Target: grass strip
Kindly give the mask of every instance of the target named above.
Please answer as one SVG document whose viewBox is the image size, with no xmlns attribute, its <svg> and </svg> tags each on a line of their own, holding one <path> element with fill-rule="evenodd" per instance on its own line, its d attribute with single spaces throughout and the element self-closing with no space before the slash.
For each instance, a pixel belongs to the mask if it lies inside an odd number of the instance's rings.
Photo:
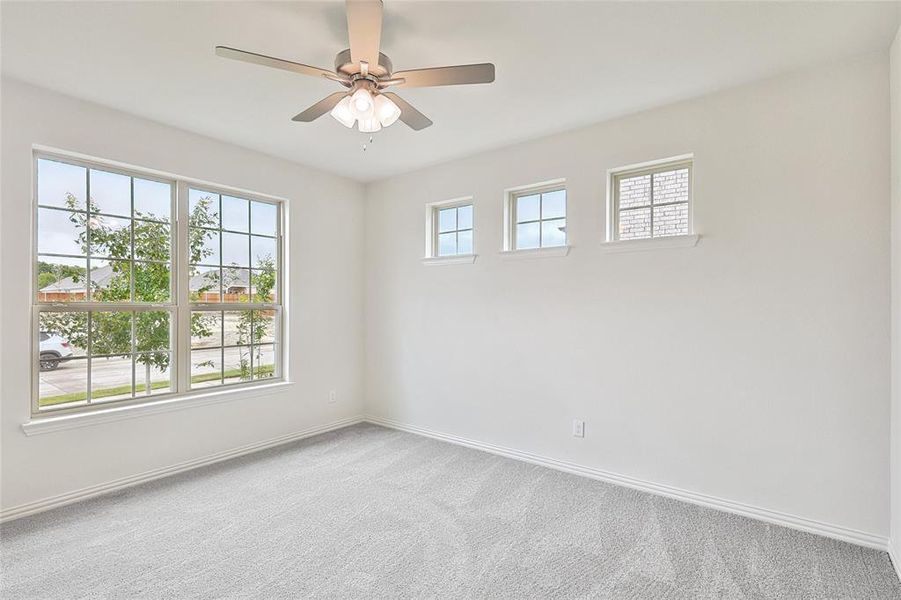
<svg viewBox="0 0 901 600">
<path fill-rule="evenodd" d="M 86 397 L 86 392 L 73 392 L 39 399 L 39 407 L 45 407 L 73 402 L 85 401 Z M 131 393 L 131 385 L 126 385 L 92 391 L 92 400 L 93 400 Z M 206 373 L 191 376 L 191 384 L 202 383 L 221 379 L 219 373 Z M 271 376 L 275 369 L 270 364 L 257 369 L 257 374 L 267 377 Z M 170 388 L 170 381 L 163 381 L 151 382 L 150 390 L 165 389 Z M 225 371 L 224 375 L 225 379 L 240 377 L 241 369 L 237 368 Z M 142 383 L 135 386 L 135 396 L 146 391 L 146 384 Z"/>
</svg>

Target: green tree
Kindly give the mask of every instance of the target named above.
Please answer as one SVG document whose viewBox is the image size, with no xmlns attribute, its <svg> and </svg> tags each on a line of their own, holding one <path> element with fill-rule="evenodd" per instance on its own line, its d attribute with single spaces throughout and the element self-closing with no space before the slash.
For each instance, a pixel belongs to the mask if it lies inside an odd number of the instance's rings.
<svg viewBox="0 0 901 600">
<path fill-rule="evenodd" d="M 57 280 L 56 276 L 52 272 L 48 272 L 39 272 L 37 279 L 37 285 L 39 290 L 44 288 L 56 282 Z"/>
<path fill-rule="evenodd" d="M 77 348 L 87 348 L 88 343 L 87 320 L 87 313 L 81 312 L 45 312 L 40 314 L 40 325 L 41 331 L 52 333 L 56 333 L 67 339 L 71 344 Z"/>
<path fill-rule="evenodd" d="M 77 283 L 83 276 L 90 287 L 92 302 L 129 302 L 133 285 L 135 302 L 162 303 L 170 301 L 170 226 L 167 218 L 137 211 L 130 227 L 114 227 L 110 219 L 104 217 L 93 198 L 89 202 L 90 214 L 71 212 L 69 219 L 75 226 L 82 253 L 109 259 L 110 276 L 103 286 L 93 275 L 89 278 L 75 270 L 69 274 Z M 155 367 L 163 372 L 171 364 L 169 311 L 138 311 L 133 314 L 135 362 L 145 365 L 146 391 L 150 393 L 151 368 Z M 91 355 L 127 356 L 132 353 L 132 312 L 103 312 L 97 311 L 91 315 Z M 67 338 L 75 347 L 88 348 L 87 316 L 84 312 L 42 313 L 41 330 L 57 332 Z M 197 204 L 190 215 L 191 233 L 189 240 L 191 262 L 199 262 L 211 253 L 204 246 L 204 240 L 213 234 L 205 230 L 192 228 L 215 224 L 216 217 L 212 212 L 212 198 L 206 198 Z M 200 312 L 192 314 L 192 332 L 198 335 L 209 335 L 209 321 Z M 85 206 L 71 193 L 66 194 L 66 206 L 73 210 L 85 210 Z M 141 262 L 131 262 L 132 253 Z"/>
<path fill-rule="evenodd" d="M 214 232 L 205 228 L 214 228 L 219 224 L 213 209 L 213 197 L 205 196 L 199 199 L 189 216 L 189 264 L 194 265 L 202 262 L 212 254 L 212 250 L 206 247 L 205 242 L 213 237 Z M 211 327 L 215 319 L 200 312 L 193 312 L 191 319 L 191 335 L 198 337 L 209 337 L 212 333 Z M 210 290 L 219 287 L 219 277 L 204 278 L 205 284 L 190 292 L 190 300 L 194 302 L 198 301 Z M 198 273 L 196 267 L 191 267 L 189 277 L 194 278 Z"/>
<path fill-rule="evenodd" d="M 242 312 L 236 327 L 238 343 L 241 347 L 239 366 L 241 374 L 241 379 L 250 379 L 253 375 L 251 368 L 250 354 L 253 353 L 254 364 L 259 365 L 262 358 L 262 351 L 258 344 L 264 339 L 271 335 L 275 317 L 272 310 L 251 310 Z M 274 301 L 274 293 L 277 280 L 277 274 L 274 260 L 270 255 L 260 259 L 259 270 L 251 272 L 250 282 L 251 292 L 251 301 L 257 303 L 266 303 Z M 257 369 L 257 377 L 273 375 Z"/>
<path fill-rule="evenodd" d="M 39 290 L 65 278 L 71 278 L 76 282 L 81 281 L 86 272 L 85 268 L 71 265 L 55 264 L 42 261 L 38 261 L 37 265 L 38 273 L 37 283 Z"/>
<path fill-rule="evenodd" d="M 130 227 L 114 227 L 92 198 L 89 202 L 89 214 L 73 212 L 71 216 L 83 254 L 108 258 L 111 275 L 102 285 L 93 274 L 89 277 L 75 267 L 66 267 L 74 281 L 87 280 L 93 302 L 129 302 L 133 289 L 136 302 L 161 303 L 170 301 L 170 226 L 168 220 L 149 214 L 136 213 Z M 126 356 L 132 353 L 132 329 L 136 362 L 145 365 L 147 394 L 151 389 L 151 368 L 166 369 L 171 364 L 169 311 L 138 311 L 134 312 L 96 311 L 91 316 L 90 338 L 92 355 Z M 259 365 L 261 351 L 257 344 L 271 334 L 275 313 L 267 310 L 242 311 L 237 324 L 238 342 L 241 346 L 240 369 L 242 379 L 251 379 L 250 354 L 256 352 L 254 357 Z M 218 221 L 211 196 L 198 199 L 189 216 L 189 263 L 202 264 L 212 253 L 205 243 L 214 236 Z M 79 312 L 42 313 L 41 329 L 61 334 L 77 347 L 88 348 L 87 314 Z M 273 302 L 277 277 L 275 261 L 266 256 L 250 277 L 251 302 Z M 216 318 L 196 310 L 191 317 L 191 334 L 198 337 L 210 337 Z M 191 301 L 200 301 L 205 293 L 219 288 L 219 277 L 210 277 L 189 293 Z M 84 207 L 74 195 L 67 193 L 66 204 L 69 209 L 85 211 Z M 192 266 L 190 275 L 193 279 L 199 272 Z M 40 273 L 53 271 L 39 266 Z"/>
</svg>

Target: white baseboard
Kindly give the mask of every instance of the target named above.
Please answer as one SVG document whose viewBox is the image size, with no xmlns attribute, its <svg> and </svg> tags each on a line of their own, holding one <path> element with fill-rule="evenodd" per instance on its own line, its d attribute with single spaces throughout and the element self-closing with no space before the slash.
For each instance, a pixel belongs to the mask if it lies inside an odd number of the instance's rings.
<svg viewBox="0 0 901 600">
<path fill-rule="evenodd" d="M 360 415 L 313 427 L 300 431 L 255 443 L 169 466 L 152 470 L 63 494 L 16 506 L 0 511 L 0 523 L 42 512 L 108 493 L 197 468 L 331 431 L 359 423 L 365 420 Z"/>
<path fill-rule="evenodd" d="M 899 555 L 894 551 L 894 546 L 890 540 L 888 552 L 890 559 L 898 577 L 901 581 L 901 555 Z"/>
<path fill-rule="evenodd" d="M 893 552 L 886 537 L 707 495 L 555 459 L 406 424 L 388 419 L 368 415 L 348 418 L 196 459 L 157 469 L 13 507 L 0 511 L 0 523 L 42 512 L 150 481 L 349 426 L 363 421 L 452 443 L 558 470 L 640 490 L 702 506 L 740 515 L 770 523 L 888 552 L 901 579 L 901 558 Z"/>
<path fill-rule="evenodd" d="M 887 537 L 784 513 L 674 487 L 643 480 L 611 472 L 478 441 L 402 423 L 389 419 L 368 415 L 363 419 L 371 423 L 468 447 L 550 468 L 607 482 L 746 517 L 883 551 L 889 550 L 889 541 Z M 897 569 L 900 563 L 894 562 Z"/>
</svg>

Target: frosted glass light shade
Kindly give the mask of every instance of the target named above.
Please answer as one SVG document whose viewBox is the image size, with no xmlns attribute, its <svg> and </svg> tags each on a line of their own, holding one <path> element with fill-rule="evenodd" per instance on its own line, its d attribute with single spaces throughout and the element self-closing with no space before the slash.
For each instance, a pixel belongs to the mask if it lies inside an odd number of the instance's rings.
<svg viewBox="0 0 901 600">
<path fill-rule="evenodd" d="M 375 117 L 378 119 L 382 126 L 387 127 L 394 123 L 399 118 L 401 111 L 393 101 L 379 93 L 374 100 L 374 105 Z"/>
<path fill-rule="evenodd" d="M 345 96 L 332 110 L 330 113 L 333 117 L 343 125 L 349 128 L 353 127 L 356 118 L 353 113 L 351 107 L 351 100 L 350 96 Z"/>
<path fill-rule="evenodd" d="M 371 118 L 373 114 L 373 108 L 374 108 L 372 96 L 368 90 L 361 88 L 355 91 L 351 97 L 351 109 L 356 118 L 361 120 Z"/>
<path fill-rule="evenodd" d="M 358 128 L 360 132 L 367 133 L 373 133 L 379 131 L 382 127 L 382 126 L 378 119 L 373 117 L 374 118 L 363 119 L 359 119 L 358 124 Z"/>
<path fill-rule="evenodd" d="M 359 88 L 352 94 L 341 99 L 330 112 L 331 116 L 348 128 L 353 128 L 355 121 L 360 132 L 367 133 L 373 133 L 396 122 L 402 113 L 399 107 L 389 98 L 381 94 L 375 94 L 364 88 Z"/>
</svg>

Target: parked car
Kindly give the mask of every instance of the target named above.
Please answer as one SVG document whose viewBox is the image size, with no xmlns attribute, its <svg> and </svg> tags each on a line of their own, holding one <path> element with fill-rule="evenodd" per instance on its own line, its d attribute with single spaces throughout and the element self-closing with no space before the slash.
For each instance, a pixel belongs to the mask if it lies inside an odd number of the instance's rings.
<svg viewBox="0 0 901 600">
<path fill-rule="evenodd" d="M 40 332 L 40 371 L 46 371 L 55 370 L 61 362 L 69 358 L 74 354 L 68 341 L 56 333 L 48 332 Z"/>
</svg>

